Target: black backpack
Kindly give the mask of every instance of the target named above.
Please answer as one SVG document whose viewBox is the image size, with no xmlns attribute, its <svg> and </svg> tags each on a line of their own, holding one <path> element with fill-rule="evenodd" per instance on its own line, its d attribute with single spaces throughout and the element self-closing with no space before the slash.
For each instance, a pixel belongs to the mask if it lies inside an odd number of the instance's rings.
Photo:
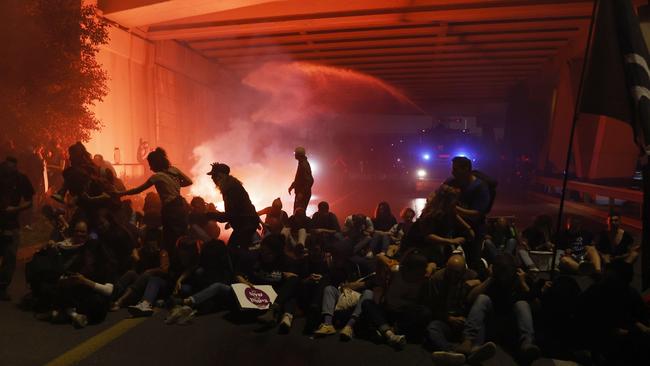
<svg viewBox="0 0 650 366">
<path fill-rule="evenodd" d="M 496 190 L 498 185 L 498 181 L 485 173 L 477 170 L 473 170 L 472 173 L 475 177 L 483 181 L 487 185 L 490 196 L 489 204 L 487 210 L 485 214 L 487 215 L 491 210 L 493 205 L 496 198 Z"/>
</svg>

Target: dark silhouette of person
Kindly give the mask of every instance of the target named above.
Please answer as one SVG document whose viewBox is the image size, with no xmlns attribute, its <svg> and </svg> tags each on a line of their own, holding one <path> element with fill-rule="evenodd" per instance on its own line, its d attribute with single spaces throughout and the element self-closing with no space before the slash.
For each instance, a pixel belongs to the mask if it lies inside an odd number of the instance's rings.
<svg viewBox="0 0 650 366">
<path fill-rule="evenodd" d="M 298 160 L 298 166 L 294 180 L 288 190 L 290 195 L 292 190 L 295 190 L 294 210 L 294 214 L 297 208 L 302 208 L 306 209 L 311 197 L 311 189 L 314 182 L 311 167 L 306 156 L 306 152 L 304 147 L 297 147 L 294 153 L 295 159 Z"/>
<path fill-rule="evenodd" d="M 231 250 L 235 258 L 240 249 L 248 249 L 252 244 L 254 235 L 260 223 L 260 220 L 256 210 L 250 199 L 249 195 L 240 181 L 236 178 L 230 175 L 230 169 L 228 165 L 221 163 L 213 163 L 211 171 L 206 174 L 211 176 L 214 183 L 221 193 L 224 201 L 224 212 L 217 211 L 205 213 L 207 217 L 218 222 L 228 222 L 233 231 L 229 239 L 228 246 Z"/>
<path fill-rule="evenodd" d="M 14 157 L 8 156 L 5 161 L 0 164 L 0 280 L 0 301 L 9 301 L 10 299 L 7 293 L 7 289 L 11 283 L 16 268 L 17 252 L 21 240 L 20 236 L 19 213 L 32 208 L 32 200 L 35 192 L 29 178 L 18 170 L 18 160 Z"/>
</svg>

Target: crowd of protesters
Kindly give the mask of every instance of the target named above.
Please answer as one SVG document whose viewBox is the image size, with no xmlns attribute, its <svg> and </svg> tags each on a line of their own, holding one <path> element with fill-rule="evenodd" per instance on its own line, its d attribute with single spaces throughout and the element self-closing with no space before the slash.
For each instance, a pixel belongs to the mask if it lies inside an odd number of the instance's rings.
<svg viewBox="0 0 650 366">
<path fill-rule="evenodd" d="M 280 198 L 257 212 L 242 182 L 230 174 L 230 166 L 215 162 L 208 173 L 225 202 L 223 211 L 195 196 L 188 205 L 181 191 L 194 182 L 170 162 L 165 151 L 158 147 L 145 157 L 153 174 L 141 185 L 128 190 L 101 156 L 94 159 L 80 142 L 70 146 L 49 203 L 41 211 L 53 226 L 49 242 L 26 264 L 26 277 L 31 291 L 27 299 L 38 320 L 69 323 L 79 327 L 103 321 L 108 312 L 126 308 L 131 317 L 151 316 L 157 307 L 169 310 L 165 323 L 186 325 L 199 314 L 222 310 L 239 311 L 231 284 L 272 285 L 278 296 L 268 309 L 255 315 L 258 321 L 285 334 L 290 331 L 295 318 L 304 314 L 306 331 L 318 338 L 338 334 L 342 341 L 371 337 L 401 349 L 407 343 L 420 343 L 430 351 L 436 365 L 457 365 L 478 363 L 493 357 L 498 344 L 527 364 L 544 355 L 589 364 L 649 364 L 650 325 L 648 311 L 639 293 L 630 286 L 640 245 L 621 226 L 619 213 L 611 212 L 605 230 L 595 234 L 587 230 L 577 217 L 571 217 L 558 237 L 552 218 L 542 215 L 529 227 L 519 232 L 513 217 L 488 217 L 497 192 L 490 176 L 473 170 L 471 160 L 460 156 L 453 159 L 452 176 L 430 195 L 420 215 L 407 206 L 396 219 L 388 202 L 380 202 L 372 216 L 355 212 L 345 217 L 342 225 L 325 200 L 311 218 L 305 214 L 314 181 L 304 147 L 295 149 L 298 170 L 289 191 L 295 191 L 296 199 L 292 216 L 285 212 Z M 15 270 L 20 235 L 19 214 L 32 208 L 35 191 L 18 158 L 10 155 L 0 166 L 0 225 L 1 235 L 0 296 L 4 301 Z M 136 212 L 125 196 L 145 196 L 143 210 Z M 227 243 L 222 242 L 219 222 L 232 230 Z M 591 285 L 583 289 L 576 280 L 581 275 L 590 277 Z M 557 271 L 551 282 L 544 272 Z M 557 259 L 550 255 L 557 245 Z"/>
</svg>

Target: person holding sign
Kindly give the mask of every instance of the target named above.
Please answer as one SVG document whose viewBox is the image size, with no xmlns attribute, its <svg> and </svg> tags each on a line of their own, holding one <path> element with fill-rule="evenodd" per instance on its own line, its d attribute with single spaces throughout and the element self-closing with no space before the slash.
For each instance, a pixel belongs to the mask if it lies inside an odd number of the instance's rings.
<svg viewBox="0 0 650 366">
<path fill-rule="evenodd" d="M 285 241 L 282 235 L 271 234 L 262 240 L 257 260 L 250 263 L 240 262 L 240 271 L 236 278 L 237 282 L 247 285 L 250 289 L 241 294 L 241 286 L 233 286 L 241 307 L 245 309 L 247 304 L 251 302 L 261 309 L 268 309 L 265 313 L 258 317 L 258 321 L 270 326 L 275 325 L 281 314 L 280 331 L 287 332 L 291 327 L 296 306 L 295 294 L 300 286 L 302 269 L 304 265 L 301 258 L 290 258 L 284 251 Z M 270 286 L 272 290 L 277 291 L 277 297 L 274 302 L 268 292 L 263 289 L 264 285 Z"/>
</svg>

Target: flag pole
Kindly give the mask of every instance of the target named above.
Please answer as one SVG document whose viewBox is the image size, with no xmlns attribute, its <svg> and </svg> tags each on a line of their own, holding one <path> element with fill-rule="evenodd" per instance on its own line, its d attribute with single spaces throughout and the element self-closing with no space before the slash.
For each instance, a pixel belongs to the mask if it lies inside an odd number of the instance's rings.
<svg viewBox="0 0 650 366">
<path fill-rule="evenodd" d="M 553 253 L 551 263 L 551 281 L 555 276 L 555 267 L 558 248 L 562 225 L 568 180 L 568 176 L 573 149 L 576 126 L 580 115 L 580 106 L 583 93 L 584 81 L 589 62 L 590 52 L 592 47 L 593 37 L 593 32 L 600 0 L 594 0 L 590 25 L 588 33 L 587 40 L 581 73 L 580 81 L 574 107 L 574 113 L 571 127 L 566 161 L 563 173 L 563 178 L 561 195 L 555 233 L 555 241 L 553 249 Z"/>
<path fill-rule="evenodd" d="M 650 287 L 650 160 L 650 152 L 646 147 L 645 155 L 642 159 L 642 182 L 643 192 L 642 215 L 642 230 L 641 253 L 641 266 L 642 290 L 644 291 Z"/>
</svg>

